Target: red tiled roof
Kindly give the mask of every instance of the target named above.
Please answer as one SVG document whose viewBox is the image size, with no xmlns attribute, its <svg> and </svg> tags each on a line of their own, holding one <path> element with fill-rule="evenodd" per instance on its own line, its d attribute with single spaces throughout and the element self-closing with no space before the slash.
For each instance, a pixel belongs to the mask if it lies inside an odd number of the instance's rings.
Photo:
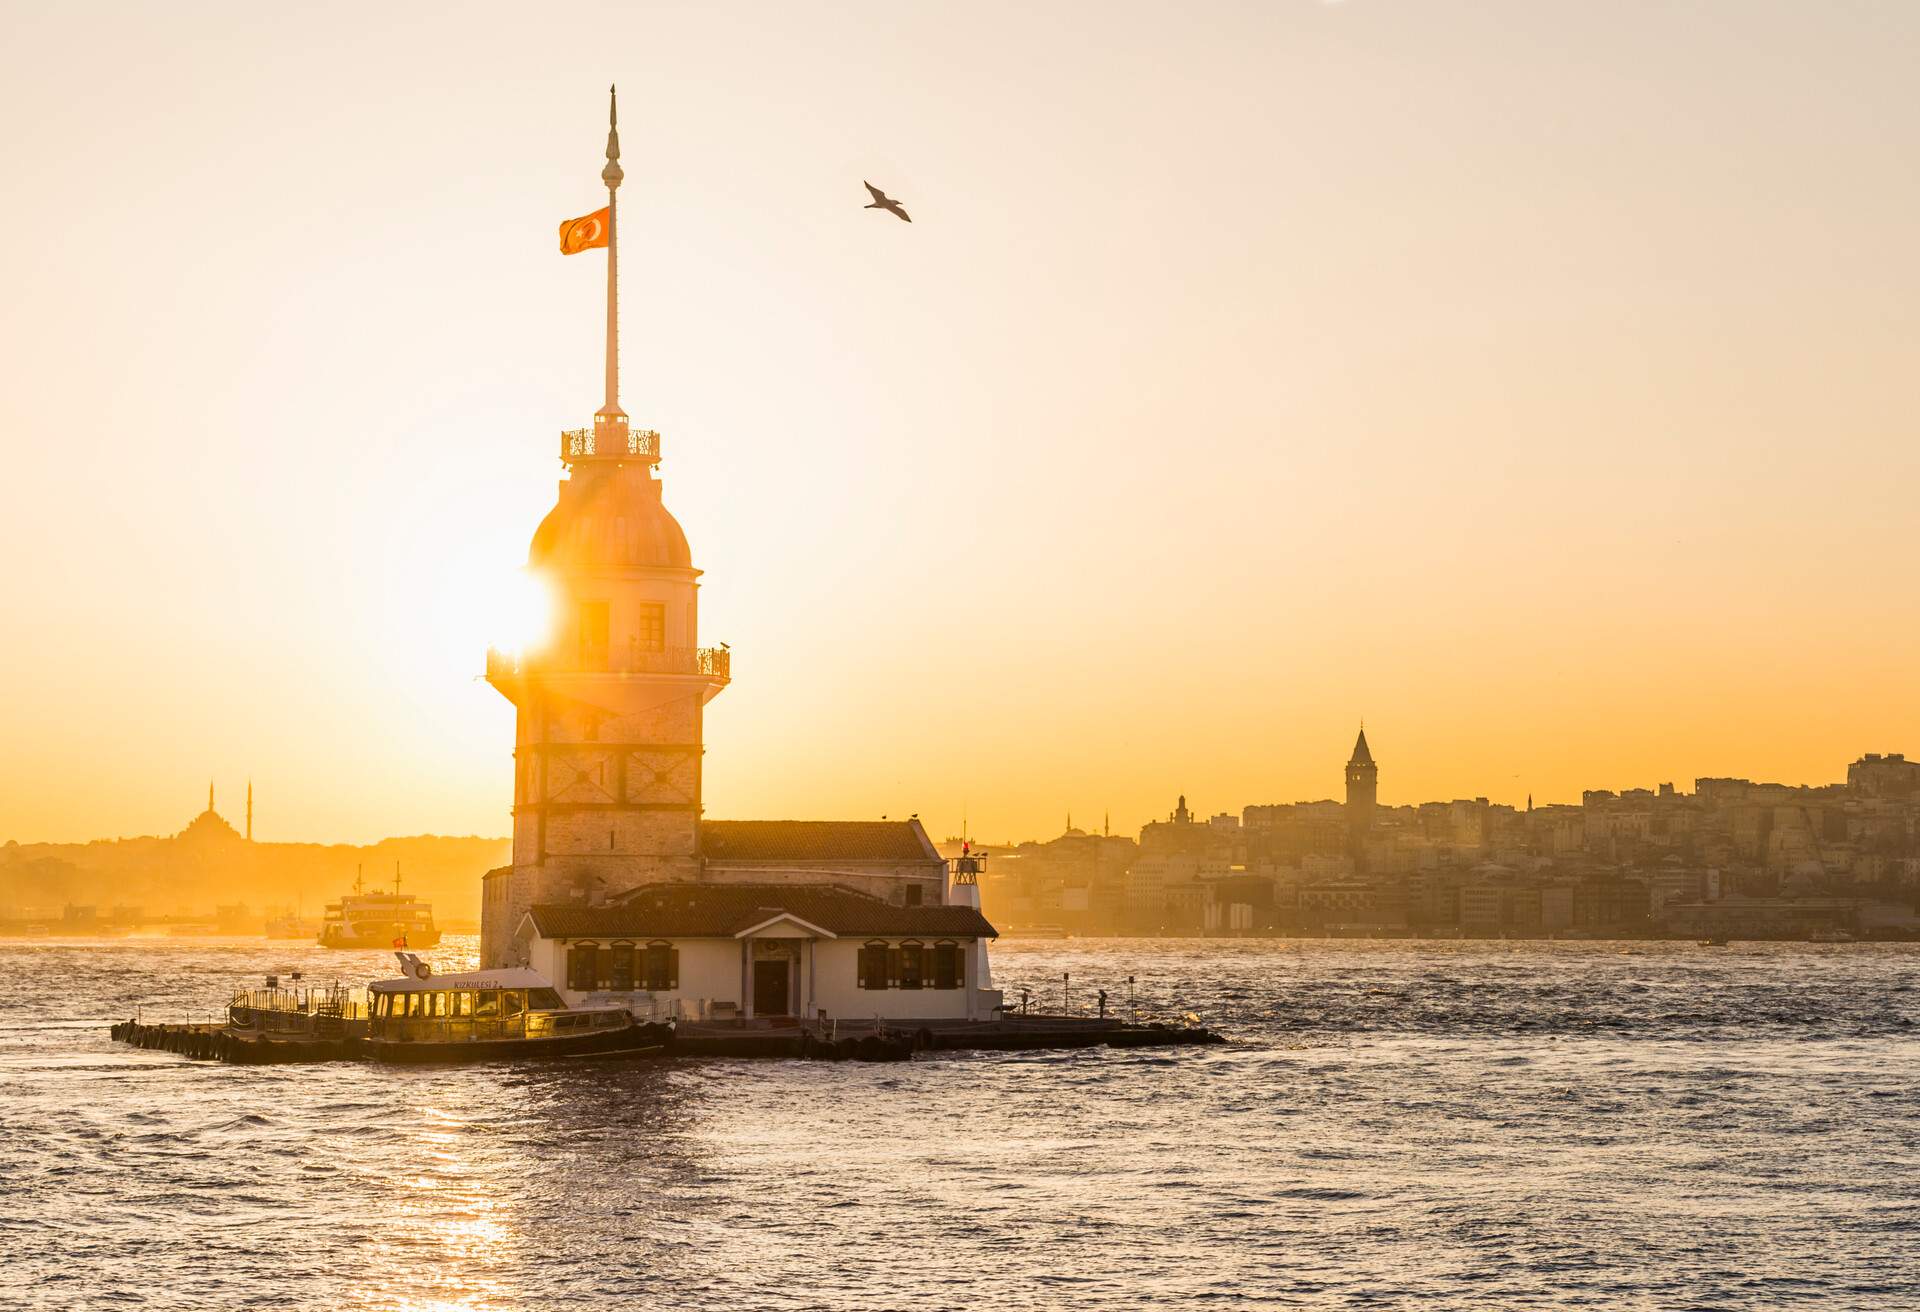
<svg viewBox="0 0 1920 1312">
<path fill-rule="evenodd" d="M 732 821 L 710 820 L 701 822 L 702 854 L 711 861 L 939 861 L 917 821 Z"/>
<path fill-rule="evenodd" d="M 816 884 L 664 884 L 643 886 L 617 904 L 596 907 L 575 905 L 536 905 L 530 910 L 537 931 L 546 938 L 626 937 L 673 938 L 730 937 L 784 913 L 840 936 L 941 937 L 995 937 L 998 933 L 978 910 L 964 906 L 902 907 L 836 886 Z"/>
</svg>

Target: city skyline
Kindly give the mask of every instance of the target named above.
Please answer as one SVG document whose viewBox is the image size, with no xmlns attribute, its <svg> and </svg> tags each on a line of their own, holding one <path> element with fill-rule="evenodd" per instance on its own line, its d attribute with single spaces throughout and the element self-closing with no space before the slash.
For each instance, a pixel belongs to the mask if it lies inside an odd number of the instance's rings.
<svg viewBox="0 0 1920 1312">
<path fill-rule="evenodd" d="M 1904 380 L 1920 275 L 1908 238 L 1920 199 L 1906 163 L 1920 129 L 1901 54 L 1920 38 L 1920 13 L 1721 3 L 1621 20 L 1574 4 L 1228 6 L 1209 24 L 1146 6 L 989 7 L 961 25 L 924 12 L 611 11 L 602 37 L 635 79 L 628 124 L 625 367 L 634 422 L 666 432 L 675 512 L 702 551 L 702 631 L 735 651 L 734 683 L 707 725 L 709 813 L 841 818 L 920 812 L 933 827 L 1039 833 L 1064 811 L 1156 815 L 1165 799 L 1328 795 L 1323 752 L 1361 717 L 1391 730 L 1391 797 L 1570 798 L 1587 785 L 1722 774 L 1816 783 L 1861 750 L 1920 742 L 1905 655 L 1920 646 L 1906 525 L 1916 465 Z M 592 209 L 603 76 L 583 76 L 569 32 L 512 9 L 382 17 L 351 57 L 371 96 L 339 97 L 340 53 L 273 15 L 108 7 L 7 13 L 9 47 L 40 52 L 0 84 L 0 104 L 22 123 L 0 265 L 14 294 L 0 342 L 25 385 L 0 396 L 10 475 L 0 495 L 7 751 L 0 759 L 0 834 L 28 840 L 165 831 L 206 772 L 263 785 L 262 832 L 289 838 L 505 830 L 511 711 L 480 679 L 486 646 L 519 628 L 527 529 L 550 500 L 555 432 L 581 424 L 599 397 L 600 280 L 553 252 L 556 219 Z M 865 211 L 863 178 L 913 201 L 911 225 Z M 872 69 L 917 68 L 875 116 Z M 1847 97 L 1810 93 L 1802 68 L 1845 69 Z"/>
<path fill-rule="evenodd" d="M 1239 815 L 1248 808 L 1343 801 L 1342 766 L 1335 766 L 1332 785 L 1319 794 L 1284 797 L 1273 795 L 1254 800 L 1251 792 L 1237 793 L 1216 809 L 1205 796 L 1182 789 L 1177 782 L 1162 782 L 1159 806 L 1116 818 L 1111 807 L 1065 807 L 1053 813 L 1063 818 L 1057 831 L 1045 820 L 1027 831 L 998 834 L 981 829 L 992 820 L 972 816 L 964 807 L 955 812 L 956 824 L 944 824 L 941 810 L 884 812 L 880 818 L 920 820 L 929 834 L 939 839 L 971 837 L 978 843 L 1025 843 L 1058 832 L 1129 834 L 1166 819 L 1174 807 L 1164 804 L 1167 797 L 1187 806 L 1200 821 L 1212 814 Z M 1728 780 L 1795 789 L 1817 789 L 1845 785 L 1849 769 L 1863 761 L 1917 759 L 1900 750 L 1860 750 L 1842 763 L 1836 775 L 1818 779 L 1780 779 L 1734 771 L 1682 772 L 1655 779 L 1587 783 L 1568 796 L 1543 797 L 1529 792 L 1515 798 L 1478 791 L 1457 791 L 1417 797 L 1403 796 L 1391 787 L 1391 762 L 1379 772 L 1390 784 L 1376 805 L 1384 812 L 1452 801 L 1481 801 L 1518 810 L 1579 805 L 1588 793 L 1620 793 Z M 458 832 L 430 827 L 348 838 L 327 835 L 262 832 L 261 841 L 279 843 L 364 843 L 411 837 L 481 837 L 507 840 L 507 829 Z M 15 843 L 21 846 L 72 846 L 85 843 L 174 836 L 181 830 L 164 825 L 150 830 L 54 838 L 0 833 L 0 844 Z M 218 779 L 209 779 L 206 812 L 229 822 L 240 816 L 250 840 L 253 814 L 253 782 L 250 776 L 243 781 L 245 800 L 233 818 L 214 804 Z M 192 817 L 184 805 L 169 820 L 176 827 Z"/>
</svg>

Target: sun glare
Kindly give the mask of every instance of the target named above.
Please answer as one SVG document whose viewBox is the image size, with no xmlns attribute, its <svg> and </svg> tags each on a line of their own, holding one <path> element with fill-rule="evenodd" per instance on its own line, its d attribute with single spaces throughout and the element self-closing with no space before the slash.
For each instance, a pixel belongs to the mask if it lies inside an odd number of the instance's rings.
<svg viewBox="0 0 1920 1312">
<path fill-rule="evenodd" d="M 524 568 L 508 574 L 492 598 L 487 614 L 489 646 L 500 650 L 521 653 L 536 649 L 544 643 L 550 634 L 553 620 L 553 600 L 551 590 L 544 579 Z"/>
</svg>

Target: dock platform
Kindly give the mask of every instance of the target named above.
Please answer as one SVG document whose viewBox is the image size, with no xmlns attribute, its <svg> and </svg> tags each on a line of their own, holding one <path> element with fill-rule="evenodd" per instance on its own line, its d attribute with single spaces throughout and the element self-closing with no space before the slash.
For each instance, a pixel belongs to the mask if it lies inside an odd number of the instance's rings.
<svg viewBox="0 0 1920 1312">
<path fill-rule="evenodd" d="M 991 1021 L 930 1020 L 921 1022 L 807 1021 L 786 1018 L 678 1023 L 661 1056 L 668 1058 L 733 1057 L 785 1059 L 878 1061 L 908 1060 L 917 1053 L 978 1050 L 1007 1051 L 1065 1050 L 1104 1046 L 1122 1048 L 1204 1045 L 1228 1042 L 1222 1035 L 1195 1025 L 1137 1024 L 1115 1019 L 1038 1015 L 1014 1015 Z M 362 1042 L 352 1032 L 334 1037 L 264 1036 L 213 1023 L 143 1023 L 130 1019 L 111 1026 L 111 1038 L 135 1047 L 236 1064 L 284 1064 L 367 1059 Z"/>
</svg>

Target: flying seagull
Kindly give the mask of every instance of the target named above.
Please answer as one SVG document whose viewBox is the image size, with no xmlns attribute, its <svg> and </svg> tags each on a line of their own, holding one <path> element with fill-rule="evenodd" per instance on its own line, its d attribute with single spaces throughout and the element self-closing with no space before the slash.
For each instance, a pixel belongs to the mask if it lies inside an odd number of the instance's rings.
<svg viewBox="0 0 1920 1312">
<path fill-rule="evenodd" d="M 863 184 L 873 197 L 872 202 L 863 208 L 887 209 L 903 221 L 911 223 L 911 219 L 899 202 L 887 196 L 879 189 L 863 180 Z"/>
</svg>

